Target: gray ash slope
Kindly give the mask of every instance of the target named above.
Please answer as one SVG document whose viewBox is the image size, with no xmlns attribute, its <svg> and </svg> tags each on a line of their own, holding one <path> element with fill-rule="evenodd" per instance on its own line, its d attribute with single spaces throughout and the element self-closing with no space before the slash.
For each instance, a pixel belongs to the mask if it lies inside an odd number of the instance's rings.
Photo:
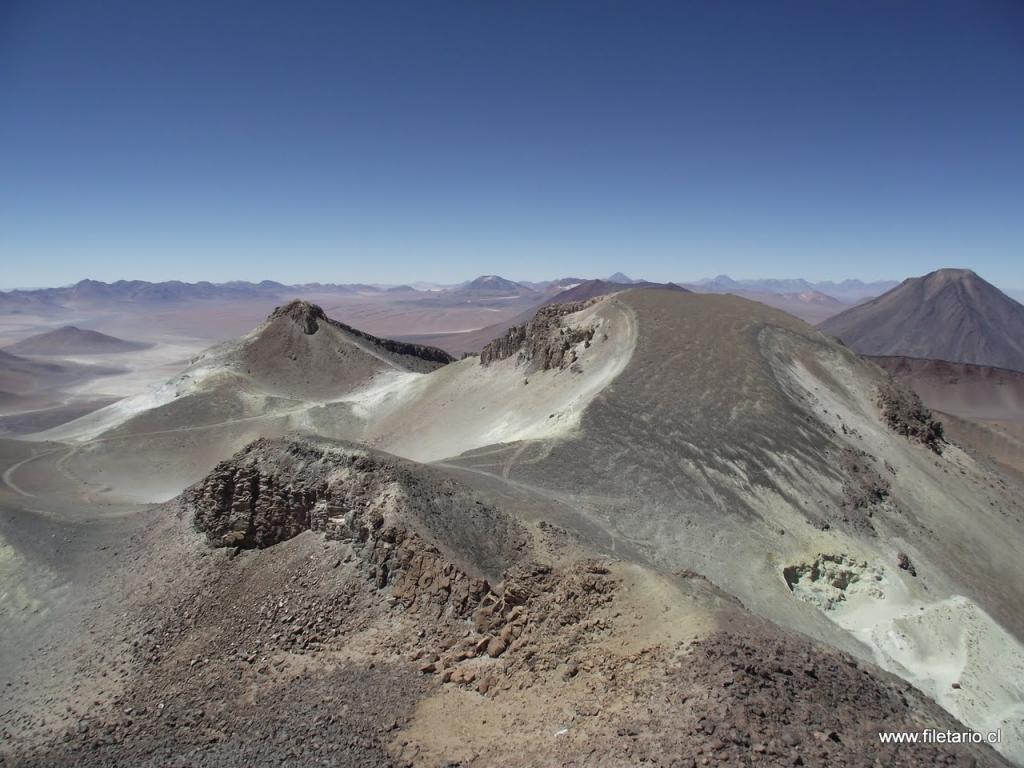
<svg viewBox="0 0 1024 768">
<path fill-rule="evenodd" d="M 1024 624 L 1024 567 L 1014 553 L 1024 534 L 1024 512 L 1016 483 L 952 445 L 936 445 L 929 416 L 907 393 L 889 396 L 890 379 L 876 367 L 791 316 L 739 298 L 636 291 L 611 298 L 633 313 L 638 327 L 636 346 L 628 365 L 588 406 L 577 429 L 561 439 L 469 453 L 451 462 L 474 472 L 489 472 L 571 502 L 611 542 L 628 542 L 643 560 L 662 570 L 699 572 L 758 614 L 838 647 L 869 656 L 908 677 L 973 726 L 1020 731 Z M 856 564 L 800 593 L 780 579 L 781 566 L 811 562 L 822 555 L 848 557 Z M 944 652 L 959 675 L 956 688 L 936 676 L 930 644 L 949 620 L 969 626 L 968 637 L 943 638 Z M 881 586 L 857 597 L 837 588 L 835 601 L 819 600 L 816 592 L 848 579 L 860 584 L 877 577 Z M 1001 671 L 990 676 L 989 661 L 969 648 L 989 646 Z M 904 415 L 923 419 L 921 424 L 900 424 Z M 977 698 L 994 702 L 989 709 L 972 705 Z M 866 610 L 845 609 L 864 600 Z M 916 564 L 914 577 L 902 566 Z M 898 649 L 888 638 L 903 637 Z"/>
<path fill-rule="evenodd" d="M 921 277 L 909 279 L 883 295 L 826 320 L 819 326 L 822 331 L 838 338 L 859 353 L 877 356 L 903 356 L 1024 370 L 1024 306 L 1009 297 L 971 271 L 963 269 L 942 269 Z"/>
<path fill-rule="evenodd" d="M 508 478 L 577 496 L 617 536 L 643 541 L 651 559 L 704 573 L 754 605 L 765 591 L 754 568 L 736 569 L 731 566 L 748 549 L 753 562 L 765 562 L 765 546 L 785 557 L 830 538 L 837 547 L 852 539 L 884 553 L 884 542 L 910 542 L 930 528 L 920 547 L 935 547 L 936 563 L 949 562 L 941 552 L 952 544 L 934 531 L 936 511 L 950 508 L 943 489 L 953 496 L 957 514 L 977 515 L 1014 538 L 1020 537 L 1020 504 L 1006 505 L 997 514 L 972 484 L 949 482 L 948 469 L 965 458 L 952 448 L 937 467 L 933 451 L 888 429 L 878 398 L 889 381 L 881 371 L 793 317 L 741 298 L 636 290 L 615 299 L 634 313 L 639 326 L 637 346 L 625 370 L 587 407 L 578 430 L 559 440 L 527 446 L 507 471 Z M 1014 596 L 1011 604 L 992 608 L 1019 632 L 1024 632 L 1024 573 L 1017 567 L 1002 588 Z M 1006 564 L 996 557 L 987 565 L 950 555 L 964 573 L 979 576 L 971 591 L 981 599 Z M 503 465 L 492 451 L 485 460 L 468 453 L 456 463 L 483 468 Z M 880 488 L 878 503 L 863 506 L 861 490 L 874 483 Z M 991 550 L 1011 559 L 1004 545 Z"/>
</svg>

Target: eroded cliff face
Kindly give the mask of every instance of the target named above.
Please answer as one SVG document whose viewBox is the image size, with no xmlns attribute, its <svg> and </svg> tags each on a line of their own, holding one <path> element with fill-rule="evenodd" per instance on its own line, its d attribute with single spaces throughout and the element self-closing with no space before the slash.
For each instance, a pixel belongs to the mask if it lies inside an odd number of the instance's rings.
<svg viewBox="0 0 1024 768">
<path fill-rule="evenodd" d="M 566 323 L 565 318 L 593 304 L 596 300 L 549 305 L 542 307 L 528 323 L 510 328 L 505 334 L 486 345 L 480 352 L 480 361 L 482 365 L 516 356 L 519 363 L 524 363 L 532 370 L 562 369 L 571 366 L 578 358 L 573 348 L 582 343 L 588 347 L 595 334 L 595 328 L 591 326 L 573 326 Z"/>
</svg>

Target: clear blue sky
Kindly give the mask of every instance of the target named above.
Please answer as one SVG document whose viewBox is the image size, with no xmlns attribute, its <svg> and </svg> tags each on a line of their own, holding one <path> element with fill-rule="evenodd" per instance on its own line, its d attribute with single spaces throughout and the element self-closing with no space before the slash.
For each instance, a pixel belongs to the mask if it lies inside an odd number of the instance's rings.
<svg viewBox="0 0 1024 768">
<path fill-rule="evenodd" d="M 969 266 L 1004 288 L 1024 287 L 1024 2 L 978 0 L 750 2 L 420 2 L 0 1 L 0 286 L 55 285 L 86 277 L 201 280 L 454 281 L 493 271 L 518 280 L 624 272 L 653 279 L 686 280 L 727 272 L 734 277 L 899 278 L 944 266 Z"/>
</svg>

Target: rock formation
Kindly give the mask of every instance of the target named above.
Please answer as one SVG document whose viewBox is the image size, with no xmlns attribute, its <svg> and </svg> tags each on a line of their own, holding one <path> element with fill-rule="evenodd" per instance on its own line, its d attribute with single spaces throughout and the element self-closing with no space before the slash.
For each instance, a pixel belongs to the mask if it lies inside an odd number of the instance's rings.
<svg viewBox="0 0 1024 768">
<path fill-rule="evenodd" d="M 530 322 L 510 328 L 505 334 L 486 345 L 480 352 L 480 363 L 484 365 L 516 355 L 518 362 L 526 364 L 530 370 L 547 370 L 555 368 L 564 369 L 577 360 L 573 347 L 578 344 L 589 345 L 595 333 L 594 327 L 574 327 L 565 323 L 564 318 L 589 306 L 593 301 L 546 305 L 541 308 Z"/>
<path fill-rule="evenodd" d="M 427 541 L 421 546 L 442 548 L 454 559 L 474 563 L 491 576 L 499 575 L 515 557 L 523 536 L 518 526 L 494 508 L 481 503 L 453 481 L 415 463 L 346 443 L 311 439 L 259 440 L 215 468 L 204 480 L 182 493 L 182 503 L 194 517 L 194 524 L 213 545 L 244 549 L 269 547 L 309 530 L 321 533 L 328 539 L 350 542 L 369 560 L 383 586 L 398 565 L 404 565 L 402 544 L 412 536 Z"/>
<path fill-rule="evenodd" d="M 934 418 L 931 412 L 924 404 L 921 399 L 909 386 L 891 378 L 888 382 L 879 388 L 878 401 L 888 426 L 898 433 L 925 445 L 935 452 L 941 454 L 943 441 L 943 427 L 941 422 Z"/>
</svg>

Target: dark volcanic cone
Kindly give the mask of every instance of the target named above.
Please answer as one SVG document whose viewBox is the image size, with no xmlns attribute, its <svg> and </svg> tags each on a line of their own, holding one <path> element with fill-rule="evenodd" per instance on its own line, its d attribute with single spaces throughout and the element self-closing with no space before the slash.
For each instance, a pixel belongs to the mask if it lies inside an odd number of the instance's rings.
<svg viewBox="0 0 1024 768">
<path fill-rule="evenodd" d="M 882 296 L 828 319 L 819 326 L 821 330 L 838 338 L 854 350 L 864 355 L 916 357 L 1024 370 L 1024 307 L 968 269 L 942 269 L 921 277 L 908 279 Z"/>
</svg>

